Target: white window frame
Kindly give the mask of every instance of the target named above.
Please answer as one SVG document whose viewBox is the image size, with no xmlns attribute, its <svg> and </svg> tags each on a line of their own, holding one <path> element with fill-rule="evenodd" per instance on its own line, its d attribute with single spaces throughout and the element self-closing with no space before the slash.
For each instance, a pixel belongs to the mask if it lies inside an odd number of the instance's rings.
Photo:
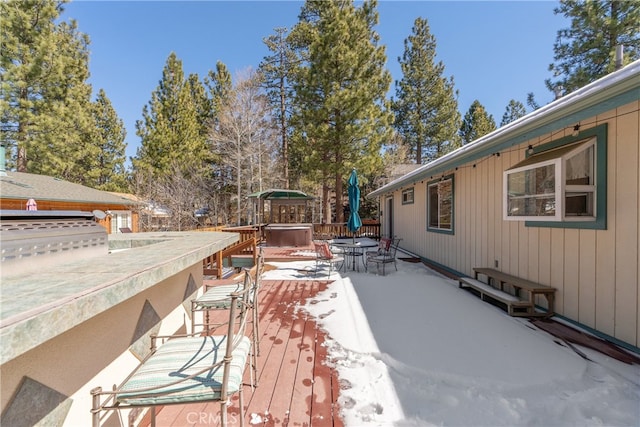
<svg viewBox="0 0 640 427">
<path fill-rule="evenodd" d="M 455 192 L 453 175 L 450 175 L 439 180 L 431 182 L 427 184 L 427 230 L 445 233 L 449 233 L 453 234 L 454 230 L 454 196 Z M 437 216 L 438 222 L 438 226 L 431 226 L 431 188 L 436 187 L 436 188 L 448 181 L 450 182 L 451 199 L 450 216 L 449 227 L 447 228 L 442 226 L 441 219 L 441 206 L 442 200 L 440 196 L 438 198 L 438 212 Z"/>
<path fill-rule="evenodd" d="M 414 188 L 412 187 L 413 188 L 406 189 L 402 191 L 402 205 L 409 204 L 413 204 L 414 202 Z"/>
<path fill-rule="evenodd" d="M 597 162 L 596 137 L 571 145 L 575 148 L 559 150 L 557 157 L 532 163 L 536 156 L 526 160 L 527 165 L 520 167 L 516 166 L 503 173 L 503 219 L 511 221 L 544 221 L 567 222 L 595 221 L 597 215 L 596 191 L 597 173 L 596 166 Z M 534 169 L 553 165 L 554 175 L 554 189 L 552 193 L 529 195 L 510 196 L 508 189 L 510 176 Z M 592 184 L 588 185 L 566 185 L 566 166 L 567 160 L 590 148 L 594 151 L 591 164 Z M 552 195 L 555 211 L 554 215 L 511 215 L 510 210 L 510 200 L 517 198 L 550 198 Z M 587 199 L 591 204 L 592 215 L 566 215 L 566 197 L 573 193 L 590 195 Z M 553 155 L 553 150 L 549 154 Z"/>
<path fill-rule="evenodd" d="M 110 210 L 111 218 L 111 233 L 119 233 L 121 228 L 132 228 L 132 212 L 123 210 Z"/>
</svg>

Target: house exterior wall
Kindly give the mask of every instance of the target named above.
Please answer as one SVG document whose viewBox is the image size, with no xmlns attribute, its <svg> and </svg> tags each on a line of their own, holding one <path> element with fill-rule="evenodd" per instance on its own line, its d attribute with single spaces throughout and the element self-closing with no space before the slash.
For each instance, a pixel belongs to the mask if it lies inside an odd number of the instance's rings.
<svg viewBox="0 0 640 427">
<path fill-rule="evenodd" d="M 127 205 L 90 203 L 62 201 L 48 200 L 37 200 L 37 208 L 42 211 L 63 210 L 90 212 L 97 210 L 108 211 L 112 210 L 121 212 L 130 216 L 131 228 L 133 232 L 139 232 L 139 214 L 136 210 L 132 210 L 132 206 Z M 0 201 L 0 209 L 13 210 L 26 210 L 26 200 L 22 199 L 2 198 Z M 107 216 L 106 218 L 98 220 L 98 223 L 106 228 L 108 234 L 112 234 L 112 216 Z"/>
<path fill-rule="evenodd" d="M 449 234 L 427 231 L 427 187 L 431 177 L 414 183 L 414 204 L 402 204 L 402 190 L 412 187 L 407 185 L 393 191 L 393 233 L 402 238 L 401 247 L 422 257 L 465 275 L 473 275 L 473 267 L 496 267 L 501 271 L 557 288 L 555 311 L 560 315 L 635 347 L 640 346 L 640 291 L 639 287 L 640 197 L 640 102 L 636 100 L 581 122 L 580 132 L 607 123 L 607 226 L 605 230 L 537 227 L 528 226 L 522 221 L 503 221 L 503 172 L 524 159 L 529 145 L 538 146 L 570 136 L 574 130 L 570 127 L 552 131 L 501 151 L 499 156 L 493 154 L 443 173 L 454 177 L 454 231 Z M 544 308 L 547 302 L 542 298 L 536 303 Z"/>
</svg>

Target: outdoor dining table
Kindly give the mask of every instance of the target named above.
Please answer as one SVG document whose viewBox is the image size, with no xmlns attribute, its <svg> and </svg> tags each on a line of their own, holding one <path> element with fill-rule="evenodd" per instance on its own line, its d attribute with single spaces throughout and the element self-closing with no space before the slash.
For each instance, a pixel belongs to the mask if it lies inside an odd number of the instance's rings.
<svg viewBox="0 0 640 427">
<path fill-rule="evenodd" d="M 362 256 L 363 264 L 366 271 L 366 262 L 364 259 L 364 250 L 367 248 L 378 247 L 378 242 L 368 238 L 362 238 L 354 240 L 352 239 L 335 239 L 330 243 L 337 247 L 344 248 L 344 254 L 345 260 L 343 265 L 346 272 L 350 261 L 352 265 L 352 271 L 356 271 L 356 259 Z"/>
</svg>

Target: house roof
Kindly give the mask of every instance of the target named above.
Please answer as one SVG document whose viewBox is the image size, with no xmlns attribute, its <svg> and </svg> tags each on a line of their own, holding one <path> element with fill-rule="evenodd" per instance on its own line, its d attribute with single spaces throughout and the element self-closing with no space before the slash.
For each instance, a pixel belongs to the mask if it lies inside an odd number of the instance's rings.
<svg viewBox="0 0 640 427">
<path fill-rule="evenodd" d="M 413 163 L 409 164 L 403 164 L 394 165 L 391 169 L 389 176 L 390 181 L 400 178 L 400 177 L 417 169 L 423 165 Z"/>
<path fill-rule="evenodd" d="M 471 142 L 456 150 L 396 179 L 368 194 L 368 198 L 380 196 L 425 179 L 448 172 L 459 166 L 470 163 L 553 131 L 567 127 L 573 127 L 581 121 L 620 106 L 640 99 L 640 59 L 623 68 L 554 101 L 476 140 Z"/>
<path fill-rule="evenodd" d="M 5 199 L 22 199 L 27 200 L 31 198 L 37 201 L 45 200 L 50 201 L 78 202 L 99 204 L 136 205 L 140 203 L 119 195 L 115 195 L 105 191 L 98 190 L 78 184 L 48 176 L 18 172 L 6 172 L 6 175 L 0 176 L 0 198 Z"/>
</svg>

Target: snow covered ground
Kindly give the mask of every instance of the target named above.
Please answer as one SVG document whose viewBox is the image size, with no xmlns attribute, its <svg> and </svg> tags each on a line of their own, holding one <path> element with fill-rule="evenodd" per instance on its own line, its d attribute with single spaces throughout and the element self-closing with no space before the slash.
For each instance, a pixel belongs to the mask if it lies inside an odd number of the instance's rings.
<svg viewBox="0 0 640 427">
<path fill-rule="evenodd" d="M 333 273 L 331 278 L 337 281 L 302 308 L 311 314 L 328 333 L 329 354 L 343 384 L 340 402 L 347 427 L 386 426 L 581 426 L 640 426 L 640 366 L 625 364 L 588 348 L 578 347 L 590 360 L 583 358 L 556 338 L 532 326 L 527 320 L 510 317 L 503 311 L 458 288 L 457 282 L 443 277 L 421 264 L 398 261 L 398 272 L 391 268 L 386 277 L 364 272 Z M 280 268 L 265 273 L 265 279 L 300 279 L 300 270 L 311 270 L 315 265 L 314 261 L 270 263 Z"/>
</svg>

